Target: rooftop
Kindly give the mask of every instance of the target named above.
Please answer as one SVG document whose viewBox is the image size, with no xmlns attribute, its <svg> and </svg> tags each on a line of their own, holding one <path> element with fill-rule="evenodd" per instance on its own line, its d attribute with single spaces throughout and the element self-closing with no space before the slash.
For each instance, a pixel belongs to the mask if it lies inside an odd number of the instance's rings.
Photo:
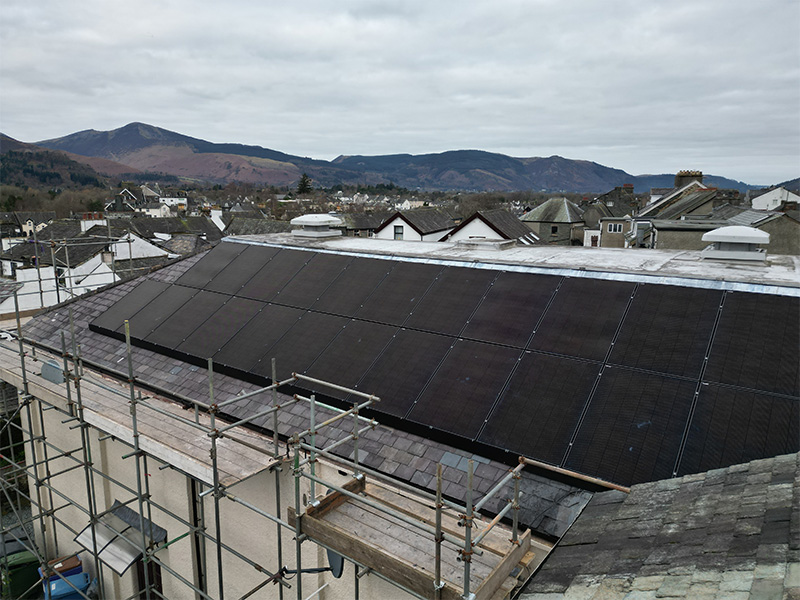
<svg viewBox="0 0 800 600">
<path fill-rule="evenodd" d="M 522 600 L 554 600 L 558 598 L 674 598 L 697 599 L 797 598 L 800 593 L 800 454 L 789 454 L 682 477 L 633 486 L 629 495 L 616 491 L 597 493 L 519 598 Z"/>
<path fill-rule="evenodd" d="M 521 246 L 499 253 L 488 250 L 466 248 L 455 243 L 405 241 L 401 244 L 388 240 L 343 237 L 333 240 L 300 240 L 289 235 L 274 234 L 266 236 L 242 236 L 239 241 L 293 246 L 301 248 L 372 255 L 391 256 L 395 259 L 421 259 L 427 262 L 446 261 L 470 267 L 513 270 L 578 277 L 632 281 L 644 281 L 693 287 L 708 287 L 720 289 L 758 289 L 763 293 L 769 293 L 771 288 L 780 288 L 780 294 L 800 296 L 800 256 L 770 255 L 766 265 L 748 265 L 719 263 L 711 264 L 702 260 L 699 251 L 568 247 L 564 246 Z M 228 237 L 227 241 L 237 241 L 236 237 Z"/>
</svg>

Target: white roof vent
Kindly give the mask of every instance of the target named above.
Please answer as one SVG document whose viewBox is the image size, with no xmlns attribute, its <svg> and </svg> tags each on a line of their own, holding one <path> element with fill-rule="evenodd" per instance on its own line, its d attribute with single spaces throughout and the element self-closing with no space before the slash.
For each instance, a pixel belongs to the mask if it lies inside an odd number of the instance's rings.
<svg viewBox="0 0 800 600">
<path fill-rule="evenodd" d="M 314 238 L 324 238 L 342 236 L 342 230 L 333 230 L 329 227 L 335 227 L 342 224 L 341 219 L 332 216 L 328 214 L 309 214 L 292 219 L 290 223 L 294 226 L 299 226 L 303 228 L 292 230 L 292 234 L 299 237 Z"/>
<path fill-rule="evenodd" d="M 766 261 L 766 250 L 758 245 L 768 245 L 771 236 L 763 231 L 748 226 L 726 226 L 707 232 L 702 237 L 702 241 L 712 243 L 700 253 L 703 258 L 735 260 Z"/>
</svg>

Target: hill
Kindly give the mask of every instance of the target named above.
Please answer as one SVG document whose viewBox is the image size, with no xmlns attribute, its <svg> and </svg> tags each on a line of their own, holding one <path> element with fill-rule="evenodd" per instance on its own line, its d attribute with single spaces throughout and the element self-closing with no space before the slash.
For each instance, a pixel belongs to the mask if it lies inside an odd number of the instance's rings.
<svg viewBox="0 0 800 600">
<path fill-rule="evenodd" d="M 5 185 L 24 187 L 72 188 L 83 187 L 102 187 L 105 179 L 90 166 L 74 160 L 64 153 L 42 149 L 34 145 L 23 143 L 0 133 L 0 181 Z"/>
<path fill-rule="evenodd" d="M 636 176 L 586 160 L 573 160 L 558 156 L 519 158 L 477 150 L 459 150 L 420 155 L 402 154 L 375 156 L 341 156 L 330 162 L 291 155 L 267 148 L 231 143 L 213 143 L 142 123 L 132 123 L 112 131 L 86 130 L 63 137 L 37 142 L 40 146 L 94 159 L 104 159 L 125 165 L 128 169 L 220 183 L 237 182 L 258 184 L 293 185 L 305 171 L 317 185 L 393 183 L 409 189 L 489 191 L 535 190 L 554 192 L 600 193 L 626 183 L 634 183 L 637 193 L 646 191 L 651 187 L 668 187 L 672 185 L 674 175 L 652 175 Z M 711 175 L 706 180 L 712 185 L 744 191 L 749 187 L 744 183 Z"/>
</svg>

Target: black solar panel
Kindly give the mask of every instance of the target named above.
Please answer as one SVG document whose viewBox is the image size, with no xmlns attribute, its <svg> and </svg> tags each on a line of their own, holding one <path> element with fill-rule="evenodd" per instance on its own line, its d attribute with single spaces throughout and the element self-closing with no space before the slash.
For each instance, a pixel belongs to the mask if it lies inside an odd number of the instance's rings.
<svg viewBox="0 0 800 600">
<path fill-rule="evenodd" d="M 800 401 L 715 385 L 703 385 L 690 428 L 683 457 L 680 464 L 679 474 L 695 473 L 769 457 L 800 451 Z"/>
<path fill-rule="evenodd" d="M 395 265 L 394 261 L 360 258 L 349 263 L 345 269 L 329 287 L 324 294 L 313 306 L 313 310 L 338 314 L 344 316 L 353 316 Z"/>
<path fill-rule="evenodd" d="M 247 372 L 255 365 L 268 349 L 280 339 L 295 323 L 304 314 L 303 310 L 276 305 L 267 305 L 248 322 L 246 326 L 232 337 L 213 358 L 215 362 Z"/>
<path fill-rule="evenodd" d="M 185 341 L 178 346 L 178 351 L 200 357 L 212 357 L 258 313 L 265 305 L 255 301 L 233 297 L 200 325 Z"/>
<path fill-rule="evenodd" d="M 474 314 L 462 335 L 464 337 L 510 345 L 523 348 L 547 305 L 560 279 L 554 276 L 508 272 L 503 272 L 493 283 L 488 294 Z"/>
<path fill-rule="evenodd" d="M 722 295 L 721 291 L 663 285 L 640 285 L 626 317 L 609 362 L 693 378 L 699 377 Z"/>
<path fill-rule="evenodd" d="M 307 374 L 312 377 L 354 388 L 373 362 L 392 339 L 397 330 L 395 327 L 360 321 L 349 321 L 341 332 L 309 369 Z M 311 388 L 337 398 L 345 399 L 347 394 L 334 391 L 329 388 Z"/>
<path fill-rule="evenodd" d="M 394 416 L 404 416 L 455 340 L 449 337 L 408 330 L 400 330 L 380 357 L 355 388 L 367 393 L 375 393 L 381 397 L 381 402 L 375 409 Z"/>
<path fill-rule="evenodd" d="M 252 277 L 237 295 L 260 301 L 269 301 L 298 273 L 305 264 L 314 257 L 314 253 L 303 251 L 282 249 Z"/>
<path fill-rule="evenodd" d="M 352 259 L 352 257 L 328 254 L 315 254 L 297 275 L 273 298 L 273 302 L 300 308 L 307 308 L 316 302 Z"/>
<path fill-rule="evenodd" d="M 197 293 L 144 338 L 146 342 L 160 345 L 175 350 L 203 323 L 217 311 L 231 296 L 202 290 Z M 197 356 L 197 352 L 191 352 Z"/>
<path fill-rule="evenodd" d="M 428 425 L 471 439 L 475 438 L 488 415 L 520 353 L 518 349 L 487 345 L 479 342 L 459 340 L 439 368 L 432 380 L 410 412 L 408 418 L 416 422 Z"/>
<path fill-rule="evenodd" d="M 576 357 L 601 360 L 605 357 L 617 328 L 622 318 L 634 287 L 632 283 L 575 278 L 569 278 L 564 280 L 529 348 Z"/>
<path fill-rule="evenodd" d="M 124 321 L 129 320 L 160 294 L 170 287 L 170 284 L 145 279 L 126 295 L 92 321 L 91 327 L 111 331 L 124 332 Z"/>
<path fill-rule="evenodd" d="M 154 300 L 135 314 L 130 320 L 130 328 L 131 336 L 137 339 L 144 339 L 155 329 L 167 320 L 195 295 L 199 293 L 197 289 L 174 284 L 169 287 Z"/>
<path fill-rule="evenodd" d="M 304 373 L 348 322 L 346 318 L 318 313 L 306 312 L 280 340 L 266 351 L 259 362 L 251 368 L 251 372 L 269 378 L 271 374 L 271 358 L 276 358 L 277 373 L 280 380 L 290 376 L 292 372 Z"/>
<path fill-rule="evenodd" d="M 406 323 L 407 327 L 451 335 L 457 335 L 472 314 L 491 283 L 497 276 L 497 272 L 493 271 L 452 267 L 446 267 L 441 273 L 424 297 L 413 310 L 412 314 Z"/>
<path fill-rule="evenodd" d="M 564 466 L 569 469 L 592 474 L 608 480 L 627 485 L 671 477 L 696 386 L 695 382 L 688 382 L 614 367 L 606 368 L 580 427 L 572 449 Z"/>
<path fill-rule="evenodd" d="M 360 319 L 371 320 L 387 324 L 401 325 L 420 302 L 442 267 L 433 265 L 399 262 L 366 301 L 356 315 Z"/>
<path fill-rule="evenodd" d="M 230 243 L 224 244 L 219 244 L 210 251 L 176 281 L 178 284 L 191 287 L 202 288 L 208 284 L 212 279 L 224 269 L 240 254 L 249 246 L 244 244 Z"/>
<path fill-rule="evenodd" d="M 758 294 L 729 292 L 726 296 L 723 310 L 715 336 L 707 368 L 704 377 L 705 381 L 726 383 L 754 389 L 779 393 L 800 397 L 800 381 L 797 373 L 800 368 L 800 298 Z"/>
<path fill-rule="evenodd" d="M 600 368 L 599 364 L 527 352 L 524 356 L 509 385 L 479 438 L 482 442 L 554 464 L 560 464 Z"/>
<path fill-rule="evenodd" d="M 232 261 L 211 280 L 205 289 L 222 293 L 237 294 L 242 287 L 280 250 L 276 248 L 261 246 L 245 245 L 245 250 Z"/>
</svg>

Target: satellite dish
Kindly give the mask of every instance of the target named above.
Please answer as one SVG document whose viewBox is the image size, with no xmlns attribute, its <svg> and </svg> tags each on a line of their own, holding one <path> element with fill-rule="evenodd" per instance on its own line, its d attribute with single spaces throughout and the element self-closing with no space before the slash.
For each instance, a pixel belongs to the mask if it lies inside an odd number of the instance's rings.
<svg viewBox="0 0 800 600">
<path fill-rule="evenodd" d="M 344 565 L 344 559 L 341 555 L 329 549 L 325 552 L 327 552 L 327 557 L 332 576 L 337 579 L 341 577 L 343 573 Z"/>
<path fill-rule="evenodd" d="M 337 553 L 329 549 L 326 549 L 328 563 L 333 577 L 337 579 L 342 576 L 344 567 L 344 558 Z M 326 493 L 326 496 L 334 492 L 334 490 L 329 488 Z"/>
</svg>

